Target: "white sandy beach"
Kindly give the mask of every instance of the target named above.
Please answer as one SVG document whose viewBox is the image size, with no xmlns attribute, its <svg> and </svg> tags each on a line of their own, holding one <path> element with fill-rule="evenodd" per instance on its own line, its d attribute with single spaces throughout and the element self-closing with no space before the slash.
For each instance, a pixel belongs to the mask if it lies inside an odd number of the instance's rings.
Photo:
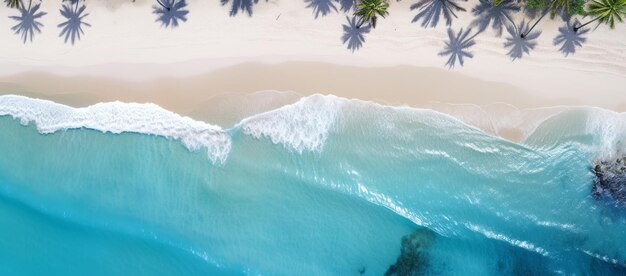
<svg viewBox="0 0 626 276">
<path fill-rule="evenodd" d="M 315 18 L 314 10 L 301 0 L 259 2 L 254 8 L 252 17 L 242 12 L 233 17 L 229 16 L 230 6 L 221 6 L 218 1 L 190 0 L 188 20 L 175 29 L 163 28 L 151 12 L 152 1 L 87 1 L 88 22 L 93 27 L 86 27 L 84 37 L 74 45 L 64 43 L 57 25 L 64 20 L 58 11 L 60 3 L 44 1 L 41 8 L 48 13 L 41 19 L 42 33 L 26 44 L 9 29 L 15 23 L 7 17 L 18 12 L 7 8 L 0 9 L 0 36 L 2 43 L 0 54 L 0 94 L 16 94 L 48 99 L 74 106 L 83 106 L 105 101 L 152 102 L 183 115 L 228 127 L 245 116 L 296 101 L 300 96 L 318 93 L 370 100 L 388 104 L 430 108 L 455 116 L 488 132 L 518 141 L 539 121 L 561 110 L 557 106 L 593 106 L 620 112 L 626 111 L 626 25 L 618 25 L 614 31 L 603 25 L 586 35 L 587 41 L 573 54 L 565 58 L 553 41 L 563 21 L 546 19 L 537 26 L 542 32 L 535 49 L 522 59 L 511 61 L 503 44 L 506 36 L 498 37 L 490 30 L 478 36 L 471 50 L 475 57 L 450 70 L 443 66 L 448 58 L 438 55 L 447 39 L 447 28 L 443 21 L 435 28 L 425 29 L 410 20 L 418 13 L 410 10 L 410 5 L 417 1 L 392 2 L 388 18 L 380 20 L 378 26 L 367 34 L 362 48 L 352 52 L 341 41 L 342 25 L 347 24 L 349 14 L 339 11 Z M 451 26 L 455 32 L 472 22 L 471 9 L 478 1 L 460 3 L 469 12 L 461 13 Z"/>
</svg>

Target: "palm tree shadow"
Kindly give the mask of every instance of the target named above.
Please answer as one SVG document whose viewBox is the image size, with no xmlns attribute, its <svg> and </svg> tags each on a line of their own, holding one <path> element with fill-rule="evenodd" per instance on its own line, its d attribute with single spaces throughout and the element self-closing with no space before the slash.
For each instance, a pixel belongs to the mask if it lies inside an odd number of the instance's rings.
<svg viewBox="0 0 626 276">
<path fill-rule="evenodd" d="M 536 40 L 541 35 L 541 30 L 533 31 L 522 38 L 522 34 L 526 33 L 530 29 L 529 24 L 522 21 L 519 26 L 511 25 L 506 27 L 509 37 L 506 38 L 506 42 L 504 44 L 505 48 L 510 48 L 507 54 L 513 61 L 517 59 L 521 59 L 524 55 L 524 54 L 529 55 L 530 51 L 534 49 L 537 44 Z"/>
<path fill-rule="evenodd" d="M 187 21 L 187 15 L 189 12 L 186 8 L 187 4 L 186 4 L 185 0 L 157 0 L 158 4 L 153 6 L 153 13 L 157 15 L 156 22 L 161 22 L 161 25 L 166 28 L 172 26 L 170 27 L 174 28 L 179 26 L 179 21 L 183 22 Z"/>
<path fill-rule="evenodd" d="M 360 49 L 365 41 L 365 37 L 364 35 L 370 32 L 370 26 L 364 26 L 358 27 L 358 21 L 356 17 L 350 18 L 346 16 L 347 24 L 342 25 L 344 33 L 341 38 L 343 42 L 343 44 L 347 44 L 347 48 L 353 52 L 354 52 Z"/>
<path fill-rule="evenodd" d="M 503 27 L 509 24 L 514 24 L 511 18 L 512 14 L 519 12 L 521 7 L 511 0 L 502 2 L 500 5 L 494 5 L 492 0 L 480 0 L 478 5 L 473 8 L 472 13 L 476 18 L 472 21 L 471 26 L 475 26 L 478 27 L 478 32 L 483 32 L 491 25 L 499 38 L 503 32 Z"/>
<path fill-rule="evenodd" d="M 469 28 L 464 32 L 462 28 L 456 35 L 452 30 L 453 29 L 448 29 L 448 33 L 449 41 L 445 42 L 446 46 L 439 54 L 441 56 L 449 56 L 446 65 L 449 69 L 455 67 L 457 60 L 462 67 L 464 64 L 464 57 L 473 58 L 473 54 L 469 50 L 475 43 L 474 39 L 479 32 L 470 37 L 468 36 L 471 32 L 471 28 Z"/>
<path fill-rule="evenodd" d="M 68 4 L 63 4 L 62 8 L 60 11 L 61 15 L 66 18 L 66 21 L 58 25 L 62 30 L 58 37 L 66 36 L 64 40 L 66 44 L 71 40 L 72 46 L 78 38 L 79 41 L 81 36 L 84 32 L 82 26 L 84 25 L 90 27 L 92 26 L 82 20 L 90 14 L 87 13 L 83 14 L 86 8 L 86 5 L 78 6 L 78 1 L 73 5 L 71 0 Z"/>
<path fill-rule="evenodd" d="M 321 16 L 325 16 L 329 14 L 333 9 L 336 13 L 338 11 L 337 7 L 335 5 L 336 0 L 305 0 L 305 3 L 309 4 L 305 7 L 309 8 L 312 8 L 315 18 L 318 18 L 321 14 Z"/>
<path fill-rule="evenodd" d="M 419 10 L 419 13 L 415 16 L 411 22 L 417 22 L 420 20 L 422 20 L 421 26 L 425 28 L 430 27 L 428 26 L 435 28 L 438 24 L 441 16 L 443 16 L 446 21 L 446 25 L 450 26 L 454 17 L 455 19 L 457 16 L 454 11 L 467 11 L 455 2 L 458 0 L 421 0 L 421 1 L 410 6 L 410 10 Z"/>
<path fill-rule="evenodd" d="M 253 12 L 253 5 L 258 4 L 259 0 L 220 0 L 222 7 L 230 2 L 232 2 L 231 7 L 231 9 L 229 13 L 230 16 L 236 16 L 240 11 L 248 14 L 248 16 L 252 16 Z"/>
<path fill-rule="evenodd" d="M 348 12 L 356 8 L 357 1 L 355 0 L 340 0 L 340 10 L 343 12 Z"/>
<path fill-rule="evenodd" d="M 21 15 L 17 16 L 9 16 L 9 18 L 19 22 L 11 28 L 16 34 L 20 35 L 24 44 L 28 40 L 32 41 L 35 32 L 41 33 L 41 29 L 44 25 L 37 20 L 47 14 L 46 12 L 39 12 L 40 4 L 32 5 L 32 1 L 29 1 L 28 6 L 24 5 L 23 1 L 20 1 L 20 5 L 18 9 Z"/>
<path fill-rule="evenodd" d="M 570 54 L 574 54 L 577 47 L 582 47 L 582 44 L 586 42 L 586 38 L 582 37 L 590 30 L 586 28 L 574 31 L 574 27 L 580 25 L 580 22 L 577 20 L 567 20 L 565 25 L 558 28 L 559 34 L 553 39 L 553 45 L 556 46 L 561 45 L 559 50 L 566 57 Z"/>
</svg>

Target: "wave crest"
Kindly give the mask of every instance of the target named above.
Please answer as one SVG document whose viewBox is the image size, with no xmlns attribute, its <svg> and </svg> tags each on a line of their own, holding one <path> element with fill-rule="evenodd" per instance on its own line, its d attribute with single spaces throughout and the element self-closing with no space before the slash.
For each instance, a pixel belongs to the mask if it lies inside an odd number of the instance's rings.
<svg viewBox="0 0 626 276">
<path fill-rule="evenodd" d="M 269 138 L 274 144 L 281 144 L 301 153 L 306 150 L 311 151 L 319 151 L 323 146 L 331 129 L 335 123 L 342 108 L 348 100 L 330 95 L 326 96 L 317 94 L 308 97 L 304 97 L 294 104 L 284 106 L 278 109 L 257 115 L 243 120 L 239 125 L 242 129 L 244 133 L 258 139 L 262 137 Z"/>
<path fill-rule="evenodd" d="M 53 133 L 60 130 L 85 128 L 118 134 L 123 132 L 138 133 L 161 136 L 172 139 L 180 140 L 188 149 L 193 151 L 202 148 L 207 148 L 209 159 L 215 163 L 222 163 L 227 159 L 231 146 L 230 136 L 220 127 L 191 119 L 166 110 L 154 104 L 125 103 L 119 102 L 100 103 L 83 108 L 74 108 L 49 101 L 29 98 L 21 96 L 6 95 L 0 97 L 0 116 L 11 116 L 19 121 L 24 125 L 34 122 L 39 132 L 45 134 Z"/>
</svg>

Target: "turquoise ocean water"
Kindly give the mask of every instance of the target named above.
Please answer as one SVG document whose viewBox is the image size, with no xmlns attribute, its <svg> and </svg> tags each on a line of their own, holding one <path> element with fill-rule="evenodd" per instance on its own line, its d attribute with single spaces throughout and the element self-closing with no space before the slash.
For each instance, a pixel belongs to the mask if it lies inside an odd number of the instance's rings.
<svg viewBox="0 0 626 276">
<path fill-rule="evenodd" d="M 626 210 L 591 197 L 593 158 L 622 150 L 624 116 L 588 108 L 575 108 L 548 118 L 520 145 L 495 137 L 446 115 L 428 110 L 389 107 L 330 96 L 315 95 L 283 108 L 248 118 L 228 129 L 217 128 L 216 132 L 229 140 L 216 146 L 192 146 L 182 133 L 198 136 L 194 129 L 174 129 L 154 116 L 141 124 L 142 129 L 154 128 L 171 135 L 154 135 L 112 126 L 110 133 L 101 131 L 114 122 L 123 105 L 108 109 L 109 122 L 86 111 L 80 116 L 68 115 L 69 109 L 21 98 L 19 102 L 0 99 L 0 137 L 0 275 L 10 275 L 379 275 L 394 271 L 430 275 L 620 275 L 626 274 Z M 14 110 L 48 110 L 34 116 Z"/>
</svg>

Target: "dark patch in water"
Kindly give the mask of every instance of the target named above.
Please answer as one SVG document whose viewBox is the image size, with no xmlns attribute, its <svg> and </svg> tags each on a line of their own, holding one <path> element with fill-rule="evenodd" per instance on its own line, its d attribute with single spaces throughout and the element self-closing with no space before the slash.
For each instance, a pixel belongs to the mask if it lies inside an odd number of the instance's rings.
<svg viewBox="0 0 626 276">
<path fill-rule="evenodd" d="M 431 231 L 427 229 L 421 228 L 408 235 L 401 238 L 401 252 L 395 264 L 391 265 L 385 274 L 386 276 L 393 275 L 421 275 L 426 272 L 428 265 L 428 254 L 427 252 L 435 237 L 435 234 Z"/>
<path fill-rule="evenodd" d="M 546 261 L 546 258 L 538 253 L 519 248 L 507 245 L 498 252 L 497 271 L 496 275 L 505 275 L 509 276 L 526 275 L 554 275 L 555 273 L 549 269 L 549 265 Z"/>
<path fill-rule="evenodd" d="M 590 274 L 593 275 L 626 275 L 626 263 L 614 263 L 595 258 L 592 258 L 589 266 Z"/>
<path fill-rule="evenodd" d="M 592 189 L 592 193 L 593 197 L 599 200 L 606 200 L 618 207 L 626 207 L 626 156 L 612 160 L 602 160 L 595 164 L 593 171 L 595 177 Z"/>
</svg>

